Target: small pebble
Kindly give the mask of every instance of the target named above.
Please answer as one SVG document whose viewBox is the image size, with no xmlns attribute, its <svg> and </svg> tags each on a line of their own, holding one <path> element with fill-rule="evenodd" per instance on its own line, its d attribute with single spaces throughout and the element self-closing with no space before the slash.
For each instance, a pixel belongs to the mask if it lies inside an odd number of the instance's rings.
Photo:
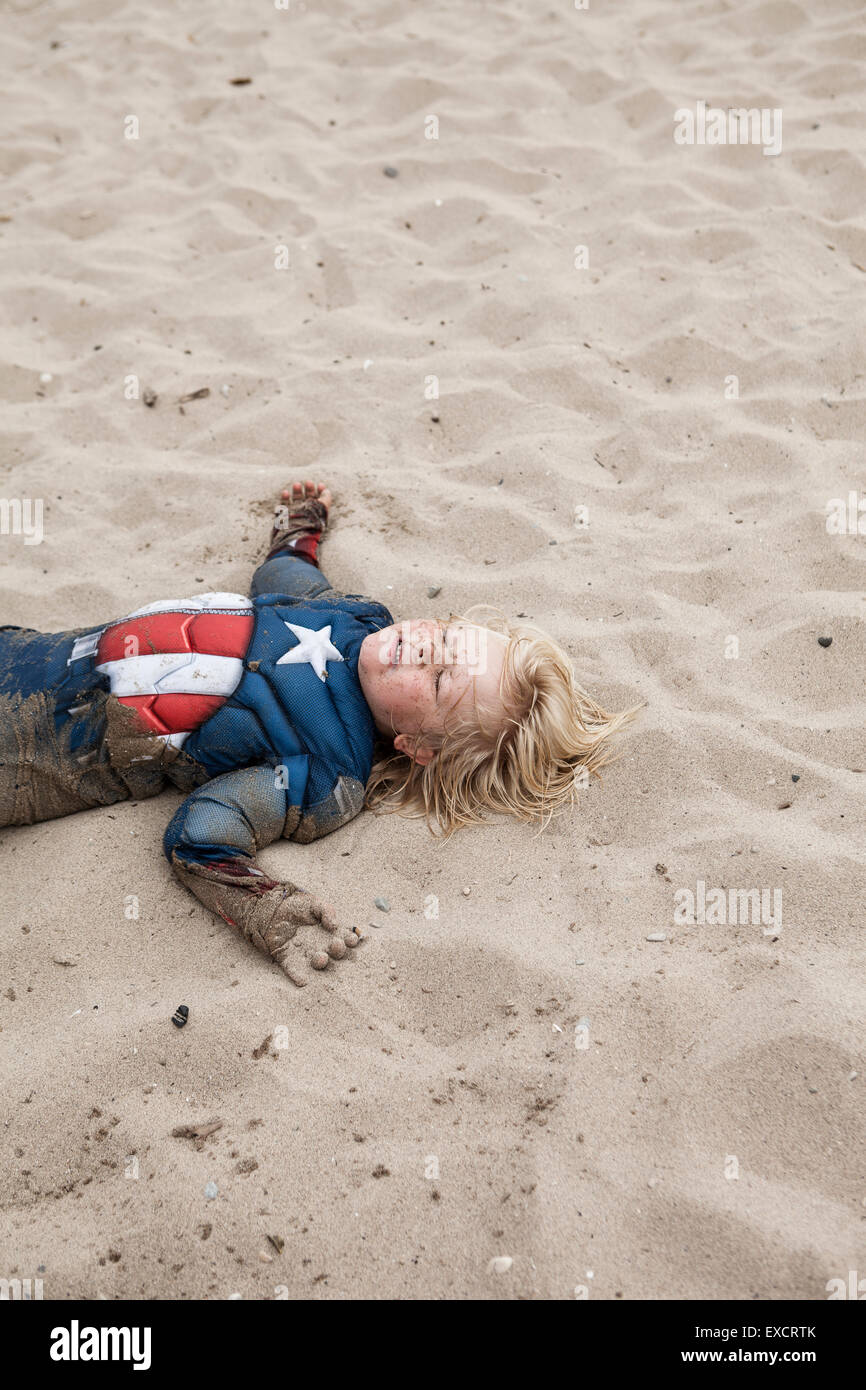
<svg viewBox="0 0 866 1390">
<path fill-rule="evenodd" d="M 796 774 L 792 774 L 791 778 L 792 782 L 797 783 L 800 779 L 800 775 Z"/>
<path fill-rule="evenodd" d="M 384 166 L 383 171 L 384 175 L 390 178 L 394 178 L 398 177 L 399 173 L 398 169 L 393 166 Z"/>
<path fill-rule="evenodd" d="M 43 372 L 40 376 L 39 380 L 43 384 L 49 384 L 53 379 L 53 375 L 47 372 Z"/>
<path fill-rule="evenodd" d="M 310 961 L 311 967 L 316 970 L 322 970 L 326 968 L 329 962 L 329 956 L 323 952 L 317 952 L 311 956 Z"/>
<path fill-rule="evenodd" d="M 468 897 L 471 892 L 471 887 L 464 887 L 462 890 L 463 895 Z"/>
<path fill-rule="evenodd" d="M 218 1194 L 218 1188 L 215 1182 L 209 1180 L 204 1189 L 204 1194 L 207 1199 L 215 1199 Z"/>
<path fill-rule="evenodd" d="M 857 1070 L 852 1070 L 849 1074 L 849 1081 L 857 1078 L 858 1074 Z"/>
<path fill-rule="evenodd" d="M 378 897 L 374 899 L 374 905 L 380 910 L 384 912 L 390 912 L 390 903 L 385 897 Z"/>
<path fill-rule="evenodd" d="M 647 935 L 646 940 L 652 942 L 663 942 L 667 940 L 667 935 L 664 933 L 654 933 Z"/>
<path fill-rule="evenodd" d="M 809 1093 L 812 1094 L 817 1094 L 818 1092 L 817 1088 L 811 1087 L 809 1087 Z"/>
<path fill-rule="evenodd" d="M 156 405 L 158 398 L 157 393 L 147 387 L 142 394 L 142 399 L 145 406 L 152 408 Z"/>
<path fill-rule="evenodd" d="M 824 648 L 829 648 L 833 641 L 832 637 L 820 637 L 817 639 L 819 645 Z"/>
<path fill-rule="evenodd" d="M 220 388 L 220 392 L 225 398 L 230 394 L 231 386 L 227 384 L 223 384 Z"/>
<path fill-rule="evenodd" d="M 427 590 L 427 597 L 432 599 L 438 596 L 441 591 L 441 586 L 429 586 Z"/>
<path fill-rule="evenodd" d="M 494 1273 L 499 1275 L 507 1273 L 511 1270 L 513 1263 L 513 1258 L 508 1256 L 499 1256 L 491 1259 L 488 1268 L 489 1272 Z"/>
<path fill-rule="evenodd" d="M 189 1010 L 188 1006 L 181 1004 L 177 1009 L 172 1017 L 172 1021 L 177 1028 L 183 1028 L 187 1023 L 189 1015 Z"/>
</svg>

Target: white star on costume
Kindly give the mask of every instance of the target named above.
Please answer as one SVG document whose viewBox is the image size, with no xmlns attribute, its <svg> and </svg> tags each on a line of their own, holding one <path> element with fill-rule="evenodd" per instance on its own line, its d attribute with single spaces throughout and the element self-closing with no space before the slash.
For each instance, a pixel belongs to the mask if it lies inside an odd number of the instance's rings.
<svg viewBox="0 0 866 1390">
<path fill-rule="evenodd" d="M 327 679 L 326 661 L 333 660 L 341 662 L 345 659 L 330 641 L 331 626 L 316 630 L 286 622 L 285 624 L 298 640 L 298 645 L 280 657 L 275 664 L 309 663 L 323 682 Z"/>
</svg>

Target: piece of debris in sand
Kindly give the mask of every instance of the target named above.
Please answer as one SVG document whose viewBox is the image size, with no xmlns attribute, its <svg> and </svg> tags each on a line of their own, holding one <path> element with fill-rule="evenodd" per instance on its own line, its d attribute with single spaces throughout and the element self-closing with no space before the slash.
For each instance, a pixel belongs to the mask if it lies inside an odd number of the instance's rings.
<svg viewBox="0 0 866 1390">
<path fill-rule="evenodd" d="M 251 1054 L 254 1059 L 258 1060 L 268 1053 L 271 1048 L 273 1040 L 273 1032 L 270 1032 L 265 1038 L 257 1047 L 253 1049 Z"/>
<path fill-rule="evenodd" d="M 142 394 L 142 399 L 145 406 L 152 408 L 156 405 L 158 398 L 158 394 L 149 388 L 146 388 Z"/>
<path fill-rule="evenodd" d="M 171 1020 L 177 1028 L 183 1028 L 187 1023 L 189 1016 L 189 1010 L 188 1006 L 181 1004 L 176 1010 Z"/>
<path fill-rule="evenodd" d="M 203 387 L 193 392 L 185 394 L 178 399 L 178 404 L 182 405 L 192 401 L 209 397 L 210 391 L 210 387 Z"/>
<path fill-rule="evenodd" d="M 223 1121 L 217 1117 L 199 1125 L 181 1125 L 172 1130 L 172 1137 L 193 1139 L 196 1150 L 201 1151 L 208 1138 L 223 1127 Z"/>
<path fill-rule="evenodd" d="M 266 1238 L 273 1248 L 280 1254 L 282 1253 L 286 1242 L 282 1236 L 268 1234 Z"/>
</svg>

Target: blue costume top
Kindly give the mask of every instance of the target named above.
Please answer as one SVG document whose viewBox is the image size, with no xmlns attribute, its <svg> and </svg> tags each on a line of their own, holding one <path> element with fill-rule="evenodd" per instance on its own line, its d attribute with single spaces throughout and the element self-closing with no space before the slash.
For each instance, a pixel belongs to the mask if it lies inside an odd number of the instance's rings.
<svg viewBox="0 0 866 1390">
<path fill-rule="evenodd" d="M 336 593 L 318 569 L 298 555 L 282 553 L 256 570 L 249 600 L 237 595 L 210 595 L 153 606 L 106 628 L 48 635 L 20 629 L 0 629 L 0 824 L 25 823 L 84 807 L 155 794 L 167 780 L 191 792 L 170 822 L 163 845 L 169 858 L 194 866 L 248 856 L 280 836 L 308 842 L 338 827 L 361 811 L 377 732 L 359 683 L 358 658 L 363 639 L 393 622 L 388 610 L 371 599 Z M 235 655 L 226 656 L 225 633 L 233 634 Z M 201 636 L 176 641 L 179 632 L 195 634 L 198 618 Z"/>
</svg>

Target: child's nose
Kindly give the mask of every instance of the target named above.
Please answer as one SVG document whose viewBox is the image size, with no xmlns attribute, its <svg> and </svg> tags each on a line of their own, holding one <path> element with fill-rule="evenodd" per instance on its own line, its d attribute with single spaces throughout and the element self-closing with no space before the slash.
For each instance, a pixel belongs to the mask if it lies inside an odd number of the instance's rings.
<svg viewBox="0 0 866 1390">
<path fill-rule="evenodd" d="M 412 634 L 411 647 L 412 661 L 417 664 L 426 664 L 430 663 L 433 643 L 432 632 L 427 624 L 421 624 Z"/>
</svg>

